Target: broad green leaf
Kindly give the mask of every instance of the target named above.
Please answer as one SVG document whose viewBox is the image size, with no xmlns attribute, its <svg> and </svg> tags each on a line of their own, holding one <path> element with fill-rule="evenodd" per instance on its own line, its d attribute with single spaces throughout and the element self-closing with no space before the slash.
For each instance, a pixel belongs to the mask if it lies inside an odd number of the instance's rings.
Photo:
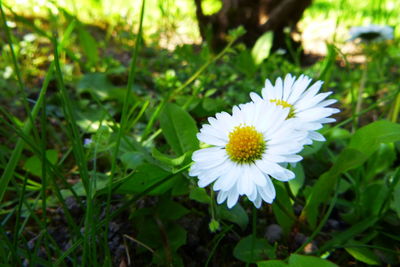
<svg viewBox="0 0 400 267">
<path fill-rule="evenodd" d="M 124 164 L 126 168 L 133 169 L 133 170 L 135 169 L 142 164 L 143 164 L 144 160 L 144 157 L 142 153 L 134 151 L 130 152 L 127 152 L 122 155 L 121 158 L 122 163 Z"/>
<path fill-rule="evenodd" d="M 211 200 L 210 196 L 209 196 L 204 188 L 202 188 L 196 187 L 192 189 L 189 196 L 190 199 L 197 201 L 201 203 L 208 204 L 212 201 Z"/>
<path fill-rule="evenodd" d="M 187 234 L 185 229 L 178 224 L 174 221 L 164 221 L 159 218 L 159 223 L 157 223 L 153 216 L 147 216 L 144 218 L 137 218 L 140 222 L 138 226 L 138 232 L 137 239 L 145 244 L 154 250 L 165 247 L 163 245 L 165 237 L 168 239 L 168 245 L 172 252 L 177 250 L 186 243 Z M 146 251 L 142 248 L 138 247 L 142 251 Z"/>
<path fill-rule="evenodd" d="M 154 251 L 152 262 L 153 264 L 149 266 L 151 266 L 155 265 L 156 266 L 168 266 L 179 267 L 183 267 L 185 266 L 181 257 L 178 252 L 173 252 L 169 253 L 168 257 L 172 258 L 171 259 L 171 263 L 169 266 L 167 263 L 167 257 L 166 253 L 165 252 L 165 248 L 161 248 Z"/>
<path fill-rule="evenodd" d="M 400 183 L 397 183 L 397 184 L 394 189 L 393 198 L 393 200 L 391 204 L 391 208 L 397 213 L 398 218 L 400 218 Z"/>
<path fill-rule="evenodd" d="M 311 227 L 316 227 L 318 212 L 318 206 L 328 200 L 335 187 L 336 182 L 338 178 L 342 173 L 360 166 L 371 156 L 378 147 L 380 143 L 393 142 L 400 140 L 400 125 L 398 124 L 386 121 L 377 121 L 359 129 L 351 138 L 349 146 L 342 151 L 337 159 L 331 169 L 326 172 L 321 176 L 313 187 L 301 216 L 307 218 L 308 221 Z"/>
<path fill-rule="evenodd" d="M 385 170 L 391 166 L 396 159 L 396 153 L 394 145 L 392 144 L 381 143 L 378 148 L 377 150 L 367 162 L 366 175 L 365 180 L 368 181 L 374 177 L 378 174 L 385 171 Z"/>
<path fill-rule="evenodd" d="M 216 13 L 221 9 L 223 5 L 222 1 L 208 0 L 204 0 L 202 1 L 201 2 L 201 6 L 203 10 L 204 15 L 212 15 Z"/>
<path fill-rule="evenodd" d="M 226 104 L 224 100 L 213 98 L 204 98 L 202 102 L 202 105 L 203 109 L 209 112 L 213 112 L 214 113 L 223 109 L 224 105 Z"/>
<path fill-rule="evenodd" d="M 253 74 L 257 71 L 257 67 L 249 50 L 248 49 L 241 51 L 234 59 L 234 65 L 237 70 L 241 72 L 242 72 L 248 76 L 255 75 Z"/>
<path fill-rule="evenodd" d="M 168 143 L 172 148 L 177 155 L 181 155 L 187 152 L 196 150 L 199 146 L 199 142 L 196 136 L 198 130 L 197 129 L 196 124 L 192 117 L 188 113 L 178 106 L 171 103 L 167 103 L 161 113 L 160 120 L 161 128 L 166 139 Z"/>
<path fill-rule="evenodd" d="M 164 170 L 157 166 L 149 164 L 143 164 L 137 168 L 135 172 L 120 185 L 116 191 L 118 193 L 124 194 L 141 193 L 155 184 L 161 181 L 172 174 Z M 152 195 L 156 195 L 161 194 L 167 191 L 174 185 L 176 176 L 172 176 L 171 179 L 154 189 L 148 194 Z"/>
<path fill-rule="evenodd" d="M 170 199 L 162 199 L 158 204 L 156 208 L 156 212 L 159 218 L 163 220 L 176 220 L 187 214 L 190 211 L 181 205 L 175 202 Z"/>
<path fill-rule="evenodd" d="M 287 234 L 290 232 L 291 228 L 295 222 L 293 218 L 294 217 L 295 217 L 292 204 L 291 205 L 290 199 L 282 183 L 276 183 L 275 186 L 276 191 L 277 199 L 273 204 L 272 206 L 274 214 L 275 217 L 278 223 L 282 228 L 285 234 Z M 279 207 L 276 201 L 280 201 L 278 202 L 283 206 L 282 208 L 286 209 L 286 211 L 282 210 L 280 206 Z M 286 212 L 292 215 L 293 217 L 288 216 Z"/>
<path fill-rule="evenodd" d="M 79 94 L 87 92 L 93 94 L 101 100 L 115 100 L 123 102 L 126 95 L 126 88 L 116 86 L 112 84 L 108 78 L 106 73 L 89 73 L 84 75 L 77 85 L 77 90 Z M 132 93 L 129 101 L 134 101 Z"/>
<path fill-rule="evenodd" d="M 329 131 L 329 141 L 335 140 L 339 140 L 350 139 L 351 135 L 351 134 L 348 130 L 341 128 L 334 128 Z"/>
<path fill-rule="evenodd" d="M 80 24 L 78 30 L 80 44 L 83 50 L 84 54 L 84 55 L 88 60 L 89 65 L 95 65 L 98 61 L 99 57 L 98 53 L 98 49 L 97 42 L 89 32 L 85 29 L 84 25 Z"/>
<path fill-rule="evenodd" d="M 232 209 L 228 209 L 225 205 L 218 205 L 216 208 L 217 215 L 222 219 L 232 222 L 236 224 L 242 228 L 243 230 L 247 227 L 249 220 L 247 213 L 239 203 L 237 203 Z"/>
<path fill-rule="evenodd" d="M 273 41 L 273 33 L 272 31 L 268 31 L 258 38 L 253 48 L 252 49 L 251 54 L 255 64 L 258 65 L 261 63 L 269 56 L 271 47 L 272 47 Z"/>
<path fill-rule="evenodd" d="M 257 262 L 257 266 L 260 267 L 288 267 L 290 266 L 283 261 L 279 260 L 269 260 L 267 261 L 263 261 Z"/>
<path fill-rule="evenodd" d="M 163 240 L 161 234 L 160 236 L 160 231 L 159 227 L 155 221 L 153 217 L 147 216 L 143 217 L 138 217 L 136 222 L 138 230 L 137 239 L 145 244 L 154 250 L 162 247 L 162 244 Z M 146 251 L 143 247 L 139 246 L 138 247 L 138 252 L 141 252 Z M 138 224 L 138 221 L 140 221 L 140 224 Z"/>
<path fill-rule="evenodd" d="M 177 174 L 176 181 L 173 187 L 171 192 L 172 196 L 180 196 L 189 194 L 190 190 L 190 183 L 188 178 L 181 174 Z"/>
<path fill-rule="evenodd" d="M 305 146 L 303 150 L 300 153 L 300 155 L 304 157 L 314 154 L 319 151 L 322 147 L 324 143 L 322 142 L 318 142 L 316 141 L 311 144 L 312 145 L 306 146 Z"/>
<path fill-rule="evenodd" d="M 292 170 L 295 174 L 295 179 L 290 180 L 288 183 L 291 190 L 296 197 L 299 191 L 302 187 L 304 183 L 305 179 L 305 176 L 303 167 L 301 163 L 296 163 L 296 165 Z"/>
<path fill-rule="evenodd" d="M 241 261 L 251 263 L 270 258 L 274 258 L 275 254 L 274 247 L 271 246 L 266 239 L 257 238 L 252 235 L 246 237 L 239 241 L 239 242 L 235 247 L 233 253 L 234 256 Z"/>
<path fill-rule="evenodd" d="M 322 259 L 317 257 L 300 255 L 295 254 L 291 254 L 289 258 L 289 266 L 292 267 L 308 267 L 312 266 L 325 267 L 336 267 L 337 265 L 327 260 Z"/>
<path fill-rule="evenodd" d="M 97 173 L 91 172 L 90 175 L 90 179 L 95 179 L 94 184 L 94 190 L 95 192 L 103 189 L 107 187 L 107 185 L 109 182 L 109 176 L 103 173 Z M 83 184 L 81 180 L 79 182 L 73 185 L 73 188 L 75 192 L 78 196 L 87 196 L 86 191 Z M 61 192 L 64 198 L 72 195 L 71 191 L 64 189 L 66 190 L 61 190 Z"/>
<path fill-rule="evenodd" d="M 365 263 L 369 265 L 381 265 L 379 258 L 375 255 L 373 251 L 367 248 L 366 248 L 346 247 L 345 250 L 352 256 L 357 260 Z"/>
<path fill-rule="evenodd" d="M 185 229 L 176 223 L 174 221 L 174 223 L 167 224 L 168 228 L 166 226 L 167 231 L 167 235 L 169 240 L 170 246 L 173 251 L 175 251 L 180 247 L 186 243 L 187 233 Z"/>
<path fill-rule="evenodd" d="M 368 156 L 372 155 L 372 154 L 378 147 L 380 143 L 386 143 L 395 142 L 400 140 L 400 124 L 381 120 L 383 121 L 377 121 L 359 129 L 350 140 L 349 148 L 353 148 L 358 149 Z"/>
<path fill-rule="evenodd" d="M 378 215 L 381 209 L 387 198 L 389 191 L 386 184 L 382 181 L 378 181 L 367 186 L 360 195 L 361 211 L 362 211 L 363 217 L 376 216 Z"/>
<path fill-rule="evenodd" d="M 36 155 L 35 155 L 27 159 L 24 165 L 24 169 L 30 173 L 36 176 L 41 177 L 42 175 L 42 163 L 40 158 Z M 47 150 L 46 153 L 47 160 L 54 165 L 57 161 L 58 157 L 58 152 L 55 150 Z"/>
<path fill-rule="evenodd" d="M 182 164 L 185 161 L 187 154 L 185 153 L 180 156 L 176 157 L 172 157 L 164 154 L 159 151 L 155 148 L 153 148 L 152 151 L 152 156 L 159 161 L 171 166 L 178 166 Z"/>
</svg>

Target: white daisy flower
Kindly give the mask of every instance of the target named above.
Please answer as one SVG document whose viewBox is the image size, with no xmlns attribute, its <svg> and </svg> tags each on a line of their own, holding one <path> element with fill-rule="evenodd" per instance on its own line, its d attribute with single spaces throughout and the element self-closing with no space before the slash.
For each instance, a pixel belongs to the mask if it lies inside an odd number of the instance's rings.
<svg viewBox="0 0 400 267">
<path fill-rule="evenodd" d="M 269 102 L 279 106 L 290 108 L 288 119 L 294 119 L 298 122 L 295 124 L 298 130 L 308 132 L 303 142 L 304 145 L 311 144 L 313 140 L 318 141 L 325 141 L 325 138 L 319 133 L 315 131 L 322 128 L 322 124 L 326 123 L 335 122 L 334 118 L 327 118 L 331 115 L 339 112 L 339 109 L 326 107 L 336 102 L 334 99 L 325 100 L 332 92 L 318 93 L 323 82 L 319 81 L 315 82 L 311 87 L 308 87 L 312 79 L 302 74 L 297 80 L 295 76 L 287 74 L 284 81 L 280 78 L 277 79 L 274 86 L 267 78 L 265 86 L 262 90 L 262 97 L 253 92 L 249 95 L 254 102 Z"/>
<path fill-rule="evenodd" d="M 208 118 L 209 124 L 204 124 L 197 136 L 199 140 L 211 146 L 194 152 L 192 158 L 194 162 L 188 175 L 199 177 L 198 183 L 199 187 L 205 187 L 212 183 L 214 191 L 219 191 L 216 201 L 220 204 L 226 201 L 229 209 L 237 203 L 239 196 L 246 195 L 258 209 L 263 199 L 266 203 L 272 203 L 275 197 L 275 189 L 270 177 L 285 182 L 295 177 L 293 172 L 282 167 L 280 163 L 301 161 L 301 156 L 296 155 L 303 147 L 301 141 L 306 133 L 293 130 L 293 120 L 286 120 L 291 109 L 260 101 L 256 103 L 251 102 L 243 105 L 233 107 L 232 115 L 225 112 L 217 113 L 215 117 Z"/>
<path fill-rule="evenodd" d="M 348 40 L 351 41 L 360 38 L 361 40 L 366 42 L 377 41 L 392 40 L 394 37 L 394 31 L 393 27 L 382 25 L 376 25 L 372 24 L 368 26 L 365 26 L 351 27 L 349 33 L 352 37 Z"/>
</svg>

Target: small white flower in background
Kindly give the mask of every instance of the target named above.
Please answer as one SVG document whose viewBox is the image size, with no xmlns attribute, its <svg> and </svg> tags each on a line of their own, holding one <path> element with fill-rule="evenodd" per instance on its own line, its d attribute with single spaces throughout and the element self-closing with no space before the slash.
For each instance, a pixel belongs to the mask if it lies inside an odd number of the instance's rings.
<svg viewBox="0 0 400 267">
<path fill-rule="evenodd" d="M 250 93 L 250 96 L 254 103 L 263 102 L 267 102 L 290 109 L 288 116 L 288 119 L 294 119 L 298 122 L 295 125 L 296 129 L 300 131 L 305 131 L 307 134 L 303 142 L 304 145 L 311 144 L 313 140 L 318 141 L 325 141 L 325 138 L 319 133 L 315 131 L 322 128 L 324 123 L 328 123 L 336 121 L 332 118 L 327 118 L 331 115 L 339 112 L 339 109 L 327 107 L 337 101 L 333 99 L 324 100 L 333 92 L 318 93 L 323 82 L 319 81 L 315 82 L 312 86 L 308 87 L 310 84 L 312 79 L 304 75 L 298 77 L 287 74 L 284 80 L 280 78 L 277 79 L 274 86 L 268 79 L 265 82 L 265 86 L 262 90 L 262 97 L 255 93 Z"/>
<path fill-rule="evenodd" d="M 368 26 L 365 26 L 351 27 L 349 32 L 351 36 L 352 37 L 348 40 L 351 41 L 356 39 L 360 39 L 365 42 L 392 40 L 394 37 L 394 31 L 393 27 L 388 26 L 384 25 L 376 25 L 372 24 Z"/>
<path fill-rule="evenodd" d="M 259 209 L 263 200 L 268 203 L 272 203 L 275 197 L 275 189 L 270 177 L 286 182 L 294 178 L 294 173 L 279 164 L 284 163 L 293 163 L 299 161 L 303 158 L 295 154 L 302 150 L 303 146 L 302 141 L 307 133 L 295 130 L 295 120 L 286 119 L 290 113 L 290 109 L 265 101 L 257 101 L 233 107 L 232 115 L 225 112 L 217 113 L 215 117 L 208 118 L 209 124 L 204 124 L 197 136 L 199 140 L 211 146 L 194 152 L 192 158 L 194 162 L 188 175 L 198 177 L 198 184 L 201 188 L 213 183 L 213 190 L 218 191 L 217 202 L 221 204 L 227 200 L 227 205 L 230 209 L 237 203 L 239 196 L 245 195 Z"/>
<path fill-rule="evenodd" d="M 88 138 L 84 138 L 84 145 L 85 147 L 89 147 L 92 142 L 93 142 L 92 139 Z"/>
</svg>

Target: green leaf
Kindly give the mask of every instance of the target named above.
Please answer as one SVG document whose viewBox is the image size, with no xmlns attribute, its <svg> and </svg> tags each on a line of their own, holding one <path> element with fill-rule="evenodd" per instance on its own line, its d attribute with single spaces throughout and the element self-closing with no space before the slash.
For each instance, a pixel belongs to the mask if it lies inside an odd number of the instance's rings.
<svg viewBox="0 0 400 267">
<path fill-rule="evenodd" d="M 170 199 L 162 199 L 158 204 L 156 208 L 157 215 L 158 215 L 160 219 L 165 220 L 176 220 L 189 213 L 189 210 L 184 207 L 181 205 L 175 202 Z"/>
<path fill-rule="evenodd" d="M 363 214 L 363 217 L 376 216 L 380 213 L 382 206 L 385 202 L 389 192 L 387 185 L 383 181 L 380 181 L 370 184 L 364 189 L 360 195 L 360 204 L 361 202 L 360 208 Z"/>
<path fill-rule="evenodd" d="M 263 261 L 257 262 L 257 266 L 260 267 L 288 267 L 290 266 L 283 261 L 279 260 L 270 260 L 268 261 Z"/>
<path fill-rule="evenodd" d="M 330 141 L 335 140 L 341 140 L 350 139 L 351 135 L 351 134 L 348 130 L 341 128 L 332 128 L 334 129 L 330 129 L 328 136 L 328 140 Z"/>
<path fill-rule="evenodd" d="M 197 201 L 201 203 L 208 204 L 212 201 L 211 200 L 210 196 L 209 196 L 204 188 L 195 187 L 190 193 L 189 196 L 190 199 Z"/>
<path fill-rule="evenodd" d="M 293 207 L 290 201 L 290 199 L 282 183 L 276 183 L 275 186 L 277 198 L 277 202 L 278 200 L 281 206 L 282 205 L 284 209 L 286 209 L 286 212 L 284 211 L 278 205 L 275 201 L 272 206 L 274 215 L 278 223 L 282 228 L 285 234 L 287 234 L 290 232 L 291 228 L 295 222 L 293 218 L 295 215 L 293 209 Z M 286 213 L 287 212 L 292 215 L 292 217 L 286 214 Z"/>
<path fill-rule="evenodd" d="M 350 247 L 346 247 L 345 250 L 352 256 L 357 260 L 365 263 L 369 265 L 381 265 L 379 258 L 375 255 L 373 251 L 367 248 L 360 248 Z"/>
<path fill-rule="evenodd" d="M 181 174 L 177 174 L 176 177 L 177 175 L 176 181 L 172 189 L 171 195 L 174 196 L 180 196 L 189 194 L 190 188 L 189 189 L 190 184 L 189 179 L 185 177 L 185 176 Z"/>
<path fill-rule="evenodd" d="M 126 168 L 133 169 L 133 170 L 135 169 L 142 164 L 143 164 L 144 160 L 144 158 L 143 154 L 139 152 L 134 151 L 132 152 L 127 152 L 122 155 L 121 158 L 122 163 L 124 164 Z"/>
<path fill-rule="evenodd" d="M 400 218 L 400 183 L 397 183 L 397 184 L 394 189 L 393 196 L 393 201 L 391 203 L 391 207 L 397 214 L 398 218 Z"/>
<path fill-rule="evenodd" d="M 255 236 L 251 235 L 244 238 L 238 242 L 233 251 L 234 257 L 244 262 L 253 263 L 262 260 L 275 257 L 275 253 L 274 248 L 269 244 L 267 240 L 254 237 Z"/>
<path fill-rule="evenodd" d="M 396 153 L 395 148 L 393 144 L 389 144 L 381 143 L 378 148 L 377 150 L 367 162 L 366 177 L 363 179 L 366 181 L 370 180 L 378 174 L 383 172 L 387 169 L 393 164 L 396 159 Z"/>
<path fill-rule="evenodd" d="M 311 192 L 307 199 L 306 205 L 301 216 L 306 218 L 312 228 L 316 227 L 318 212 L 318 206 L 328 200 L 335 186 L 337 180 L 340 174 L 347 171 L 361 166 L 374 152 L 378 148 L 380 143 L 400 141 L 400 125 L 398 124 L 386 121 L 377 121 L 359 129 L 353 136 L 350 141 L 348 147 L 343 150 L 329 171 L 326 172 L 321 176 L 313 187 Z"/>
<path fill-rule="evenodd" d="M 271 47 L 272 47 L 273 41 L 273 33 L 272 31 L 268 31 L 258 38 L 253 48 L 252 49 L 251 54 L 255 64 L 258 65 L 261 63 L 269 56 Z"/>
<path fill-rule="evenodd" d="M 98 173 L 91 172 L 90 175 L 90 179 L 96 179 L 95 183 L 95 187 L 94 190 L 97 191 L 104 189 L 108 185 L 109 181 L 109 176 L 103 173 L 96 172 Z M 82 182 L 82 180 L 81 180 L 72 186 L 75 192 L 78 196 L 86 196 L 86 191 Z M 72 195 L 71 191 L 69 190 L 63 189 L 65 190 L 61 190 L 61 192 L 64 198 Z"/>
<path fill-rule="evenodd" d="M 168 143 L 172 148 L 177 155 L 181 155 L 187 152 L 196 150 L 199 146 L 199 142 L 196 136 L 197 132 L 198 132 L 195 121 L 193 119 L 188 113 L 178 106 L 171 103 L 167 103 L 163 110 L 161 114 L 160 119 L 161 128 L 166 139 Z"/>
<path fill-rule="evenodd" d="M 82 24 L 80 24 L 78 29 L 79 39 L 82 49 L 83 49 L 84 55 L 88 60 L 89 65 L 95 65 L 98 61 L 99 57 L 98 50 L 97 42 L 93 37 L 85 28 Z"/>
<path fill-rule="evenodd" d="M 172 223 L 168 225 L 167 235 L 169 240 L 170 246 L 173 251 L 175 251 L 180 247 L 186 243 L 187 233 L 185 229 L 177 224 L 178 223 Z"/>
<path fill-rule="evenodd" d="M 220 218 L 234 223 L 241 227 L 243 230 L 247 227 L 249 220 L 247 213 L 245 211 L 242 206 L 238 203 L 231 209 L 227 209 L 226 205 L 220 205 L 216 207 L 216 212 L 217 214 Z"/>
<path fill-rule="evenodd" d="M 242 51 L 234 58 L 234 66 L 238 71 L 242 72 L 248 76 L 255 75 L 253 74 L 257 71 L 257 67 L 255 64 L 252 56 L 249 50 L 247 49 Z"/>
<path fill-rule="evenodd" d="M 353 148 L 358 149 L 364 153 L 369 156 L 377 149 L 380 143 L 386 143 L 395 142 L 400 140 L 400 124 L 382 120 L 380 121 L 374 122 L 366 126 L 359 129 L 350 140 L 349 148 Z"/>
<path fill-rule="evenodd" d="M 120 185 L 116 191 L 117 193 L 124 194 L 140 193 L 172 174 L 168 172 L 155 165 L 147 164 L 143 164 L 137 168 L 135 172 Z M 176 176 L 172 176 L 170 180 L 164 183 L 150 192 L 149 195 L 158 195 L 163 193 L 170 189 L 174 185 Z"/>
<path fill-rule="evenodd" d="M 312 145 L 306 146 L 305 146 L 303 150 L 300 153 L 300 155 L 304 157 L 309 156 L 316 153 L 317 152 L 321 149 L 324 143 L 316 141 L 311 144 Z"/>
<path fill-rule="evenodd" d="M 289 266 L 292 267 L 308 267 L 312 266 L 325 267 L 336 267 L 337 265 L 331 262 L 317 257 L 300 255 L 295 254 L 291 254 L 289 258 Z"/>
<path fill-rule="evenodd" d="M 232 29 L 228 31 L 228 37 L 227 39 L 229 40 L 236 39 L 240 37 L 246 33 L 246 29 L 241 25 L 236 28 Z"/>
<path fill-rule="evenodd" d="M 42 164 L 41 159 L 37 156 L 35 155 L 31 157 L 24 163 L 24 169 L 30 173 L 36 176 L 41 177 L 42 175 Z M 46 150 L 46 155 L 47 159 L 50 163 L 54 164 L 57 162 L 58 158 L 58 152 L 55 150 Z"/>
<path fill-rule="evenodd" d="M 89 73 L 84 75 L 77 85 L 77 90 L 79 94 L 87 92 L 93 94 L 101 100 L 116 100 L 122 103 L 124 101 L 126 93 L 126 88 L 116 86 L 112 84 L 105 73 Z M 134 101 L 132 93 L 129 101 Z"/>
<path fill-rule="evenodd" d="M 185 160 L 187 155 L 187 153 L 185 153 L 180 156 L 173 158 L 175 157 L 171 157 L 162 153 L 155 148 L 153 148 L 152 151 L 152 156 L 159 161 L 171 166 L 178 166 L 182 164 Z"/>
<path fill-rule="evenodd" d="M 292 170 L 295 174 L 295 179 L 290 180 L 288 183 L 291 190 L 294 195 L 297 196 L 298 193 L 304 184 L 305 178 L 304 170 L 302 164 L 300 163 L 296 163 L 296 165 Z"/>
<path fill-rule="evenodd" d="M 202 105 L 203 109 L 209 112 L 213 112 L 214 113 L 223 109 L 224 105 L 225 105 L 225 101 L 221 99 L 209 98 L 203 98 L 202 103 Z"/>
<path fill-rule="evenodd" d="M 171 258 L 171 265 L 167 264 L 167 256 L 164 248 L 161 248 L 154 251 L 152 262 L 154 264 L 148 265 L 150 266 L 154 266 L 152 265 L 159 266 L 167 266 L 180 267 L 184 267 L 184 264 L 182 259 L 178 252 L 171 252 L 169 257 Z"/>
</svg>

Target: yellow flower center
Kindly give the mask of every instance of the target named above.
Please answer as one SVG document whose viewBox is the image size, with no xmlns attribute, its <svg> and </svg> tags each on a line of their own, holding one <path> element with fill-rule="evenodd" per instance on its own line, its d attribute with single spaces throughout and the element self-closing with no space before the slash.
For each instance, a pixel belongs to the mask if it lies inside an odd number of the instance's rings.
<svg viewBox="0 0 400 267">
<path fill-rule="evenodd" d="M 295 115 L 295 110 L 293 106 L 294 105 L 292 105 L 285 101 L 280 99 L 271 99 L 270 102 L 272 103 L 276 103 L 274 104 L 279 105 L 283 107 L 284 108 L 290 108 L 290 109 L 287 119 L 293 118 Z"/>
<path fill-rule="evenodd" d="M 254 126 L 249 126 L 241 125 L 234 128 L 232 132 L 229 133 L 229 141 L 226 147 L 227 153 L 232 161 L 242 164 L 243 163 L 251 163 L 257 160 L 262 158 L 262 155 L 266 148 L 266 143 L 264 139 L 263 134 L 257 131 Z"/>
</svg>

